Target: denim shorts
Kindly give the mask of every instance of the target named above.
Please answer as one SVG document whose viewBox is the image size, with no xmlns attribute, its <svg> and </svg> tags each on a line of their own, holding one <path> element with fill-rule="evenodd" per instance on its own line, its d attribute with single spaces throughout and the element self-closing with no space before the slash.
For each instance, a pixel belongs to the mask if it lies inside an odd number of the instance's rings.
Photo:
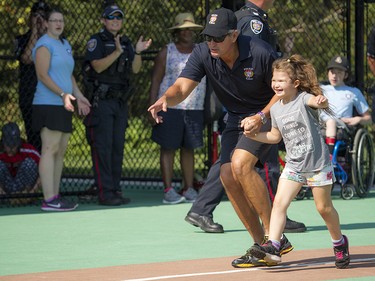
<svg viewBox="0 0 375 281">
<path fill-rule="evenodd" d="M 312 172 L 297 172 L 287 167 L 285 167 L 280 177 L 280 178 L 289 180 L 301 183 L 304 185 L 311 186 L 324 186 L 332 184 L 335 182 L 335 178 L 334 174 L 333 167 L 331 164 L 326 166 L 321 170 Z"/>
</svg>

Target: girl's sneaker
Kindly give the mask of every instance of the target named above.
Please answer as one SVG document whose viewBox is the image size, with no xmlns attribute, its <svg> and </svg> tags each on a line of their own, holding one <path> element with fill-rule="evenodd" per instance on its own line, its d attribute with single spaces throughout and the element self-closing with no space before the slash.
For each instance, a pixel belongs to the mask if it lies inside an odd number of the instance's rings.
<svg viewBox="0 0 375 281">
<path fill-rule="evenodd" d="M 281 258 L 280 251 L 278 250 L 273 246 L 271 241 L 269 239 L 266 244 L 260 245 L 256 243 L 250 249 L 250 254 L 259 259 L 261 259 L 267 262 L 272 263 L 277 263 L 281 262 Z"/>
<path fill-rule="evenodd" d="M 345 242 L 344 244 L 339 246 L 336 246 L 332 249 L 334 249 L 335 259 L 335 263 L 336 267 L 340 269 L 344 269 L 348 267 L 350 263 L 349 246 L 348 238 L 344 235 L 343 236 Z"/>
</svg>

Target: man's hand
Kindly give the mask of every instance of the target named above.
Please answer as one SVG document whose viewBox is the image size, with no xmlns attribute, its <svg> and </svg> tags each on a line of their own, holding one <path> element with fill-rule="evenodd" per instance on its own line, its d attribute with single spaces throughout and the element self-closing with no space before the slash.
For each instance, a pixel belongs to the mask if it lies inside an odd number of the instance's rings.
<svg viewBox="0 0 375 281">
<path fill-rule="evenodd" d="M 31 29 L 33 34 L 38 38 L 43 34 L 45 33 L 46 29 L 44 22 L 45 22 L 44 18 L 38 13 L 37 13 L 31 17 Z"/>
<path fill-rule="evenodd" d="M 162 117 L 157 115 L 158 112 L 162 111 L 166 112 L 167 110 L 167 103 L 164 97 L 161 97 L 161 98 L 148 108 L 148 110 L 151 114 L 152 118 L 154 119 L 157 124 L 162 123 L 163 123 L 163 119 Z"/>
<path fill-rule="evenodd" d="M 78 111 L 79 115 L 83 115 L 85 116 L 89 114 L 90 113 L 90 109 L 91 105 L 89 101 L 88 101 L 86 97 L 82 96 L 82 97 L 77 99 Z"/>
<path fill-rule="evenodd" d="M 254 136 L 259 132 L 262 126 L 260 115 L 256 114 L 255 115 L 244 118 L 241 122 L 241 127 L 243 128 L 244 132 L 244 133 L 247 137 Z"/>
</svg>

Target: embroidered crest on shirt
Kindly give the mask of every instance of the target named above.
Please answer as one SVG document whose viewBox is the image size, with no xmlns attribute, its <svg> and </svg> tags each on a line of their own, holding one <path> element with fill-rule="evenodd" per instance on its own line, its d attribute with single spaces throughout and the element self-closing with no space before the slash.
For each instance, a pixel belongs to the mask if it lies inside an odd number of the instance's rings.
<svg viewBox="0 0 375 281">
<path fill-rule="evenodd" d="M 244 73 L 246 80 L 252 80 L 254 75 L 254 73 L 253 68 L 244 68 Z"/>
<path fill-rule="evenodd" d="M 87 50 L 91 52 L 94 51 L 97 45 L 97 41 L 96 39 L 92 39 L 88 41 L 87 46 Z"/>
<path fill-rule="evenodd" d="M 252 20 L 251 20 L 250 24 L 251 30 L 252 30 L 254 34 L 260 34 L 262 32 L 263 28 L 263 23 L 261 21 L 254 19 Z"/>
<path fill-rule="evenodd" d="M 209 24 L 215 24 L 218 16 L 217 14 L 212 14 L 209 21 Z"/>
</svg>

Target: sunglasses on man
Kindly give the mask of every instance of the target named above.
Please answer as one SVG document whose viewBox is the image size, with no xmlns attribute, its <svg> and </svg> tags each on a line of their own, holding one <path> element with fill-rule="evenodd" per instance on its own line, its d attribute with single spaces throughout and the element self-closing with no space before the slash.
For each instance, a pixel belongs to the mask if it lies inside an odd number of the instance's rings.
<svg viewBox="0 0 375 281">
<path fill-rule="evenodd" d="M 225 35 L 216 37 L 207 35 L 204 35 L 205 41 L 209 42 L 214 41 L 216 43 L 220 43 L 224 41 L 226 37 L 232 33 L 233 32 L 230 32 Z"/>
</svg>

